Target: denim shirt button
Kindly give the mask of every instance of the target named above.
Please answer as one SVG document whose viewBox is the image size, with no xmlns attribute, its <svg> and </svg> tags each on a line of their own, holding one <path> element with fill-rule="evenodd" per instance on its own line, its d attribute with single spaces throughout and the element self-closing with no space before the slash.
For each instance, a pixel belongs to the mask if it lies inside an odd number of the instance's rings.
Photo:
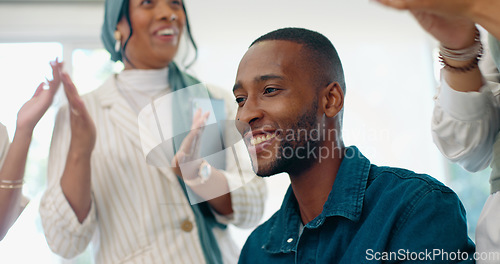
<svg viewBox="0 0 500 264">
<path fill-rule="evenodd" d="M 293 242 L 293 238 L 290 238 L 286 241 L 289 243 Z"/>
</svg>

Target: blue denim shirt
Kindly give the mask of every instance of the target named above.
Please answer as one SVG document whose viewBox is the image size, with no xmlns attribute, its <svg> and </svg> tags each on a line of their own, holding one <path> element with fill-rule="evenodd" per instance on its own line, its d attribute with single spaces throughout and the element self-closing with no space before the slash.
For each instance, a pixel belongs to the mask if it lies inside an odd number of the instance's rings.
<svg viewBox="0 0 500 264">
<path fill-rule="evenodd" d="M 300 235 L 301 220 L 298 205 L 290 186 L 281 207 L 272 217 L 253 231 L 246 242 L 241 253 L 239 263 L 269 263 L 276 264 L 287 263 L 343 263 L 347 264 L 368 263 L 392 263 L 408 261 L 412 263 L 473 263 L 474 245 L 467 235 L 467 227 L 464 207 L 454 192 L 432 177 L 397 168 L 381 167 L 371 164 L 356 147 L 348 147 L 327 200 L 320 215 L 305 225 Z"/>
</svg>

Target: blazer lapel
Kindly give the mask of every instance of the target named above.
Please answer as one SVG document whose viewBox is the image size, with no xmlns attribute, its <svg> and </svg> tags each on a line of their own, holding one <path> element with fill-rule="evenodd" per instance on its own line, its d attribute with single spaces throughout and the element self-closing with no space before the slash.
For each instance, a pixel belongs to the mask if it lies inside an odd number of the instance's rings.
<svg viewBox="0 0 500 264">
<path fill-rule="evenodd" d="M 116 85 L 116 74 L 115 77 L 109 78 L 106 84 L 107 89 L 103 90 L 100 96 L 100 100 L 102 108 L 109 108 L 109 116 L 112 124 L 115 128 L 116 133 L 120 133 L 127 137 L 131 143 L 138 151 L 144 155 L 141 143 L 138 124 L 137 115 L 127 102 L 119 92 Z M 170 168 L 170 164 L 167 164 L 163 167 L 155 166 L 162 175 L 166 176 L 167 179 L 171 181 L 178 181 Z M 146 159 L 144 159 L 145 163 Z"/>
<path fill-rule="evenodd" d="M 100 95 L 101 99 L 101 104 L 103 108 L 109 108 L 109 115 L 111 122 L 116 128 L 116 133 L 121 133 L 127 137 L 130 141 L 133 146 L 142 152 L 142 149 L 138 130 L 138 126 L 137 115 L 132 109 L 128 103 L 119 92 L 117 88 L 115 78 L 112 77 L 108 80 L 107 89 Z"/>
</svg>

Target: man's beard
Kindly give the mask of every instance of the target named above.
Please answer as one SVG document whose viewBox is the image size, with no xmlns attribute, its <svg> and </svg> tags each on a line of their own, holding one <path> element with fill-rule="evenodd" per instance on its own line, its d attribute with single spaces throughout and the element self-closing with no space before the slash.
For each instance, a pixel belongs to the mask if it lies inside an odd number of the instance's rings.
<svg viewBox="0 0 500 264">
<path fill-rule="evenodd" d="M 318 103 L 315 99 L 309 110 L 299 117 L 291 125 L 285 132 L 280 140 L 280 144 L 277 148 L 274 159 L 271 162 L 266 168 L 255 167 L 253 168 L 258 168 L 257 175 L 263 177 L 268 177 L 282 172 L 286 172 L 290 174 L 298 174 L 310 168 L 312 164 L 316 162 L 317 153 L 321 141 L 318 136 L 319 131 L 314 127 L 317 123 L 317 117 Z M 309 157 L 310 150 L 316 153 L 313 157 Z"/>
</svg>

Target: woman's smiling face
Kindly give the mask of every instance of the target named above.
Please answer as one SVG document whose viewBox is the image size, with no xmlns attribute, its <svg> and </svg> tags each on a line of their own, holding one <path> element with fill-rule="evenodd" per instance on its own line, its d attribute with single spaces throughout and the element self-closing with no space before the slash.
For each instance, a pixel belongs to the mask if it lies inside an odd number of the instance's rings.
<svg viewBox="0 0 500 264">
<path fill-rule="evenodd" d="M 165 67 L 173 60 L 178 49 L 180 38 L 184 29 L 186 21 L 186 16 L 183 7 L 183 2 L 176 0 L 130 0 L 129 5 L 129 14 L 132 30 L 132 34 L 128 23 L 125 17 L 122 17 L 117 26 L 117 30 L 121 33 L 121 42 L 123 46 L 130 35 L 130 37 L 124 51 L 125 56 L 123 60 L 126 69 L 136 68 L 137 69 L 157 69 Z"/>
</svg>

